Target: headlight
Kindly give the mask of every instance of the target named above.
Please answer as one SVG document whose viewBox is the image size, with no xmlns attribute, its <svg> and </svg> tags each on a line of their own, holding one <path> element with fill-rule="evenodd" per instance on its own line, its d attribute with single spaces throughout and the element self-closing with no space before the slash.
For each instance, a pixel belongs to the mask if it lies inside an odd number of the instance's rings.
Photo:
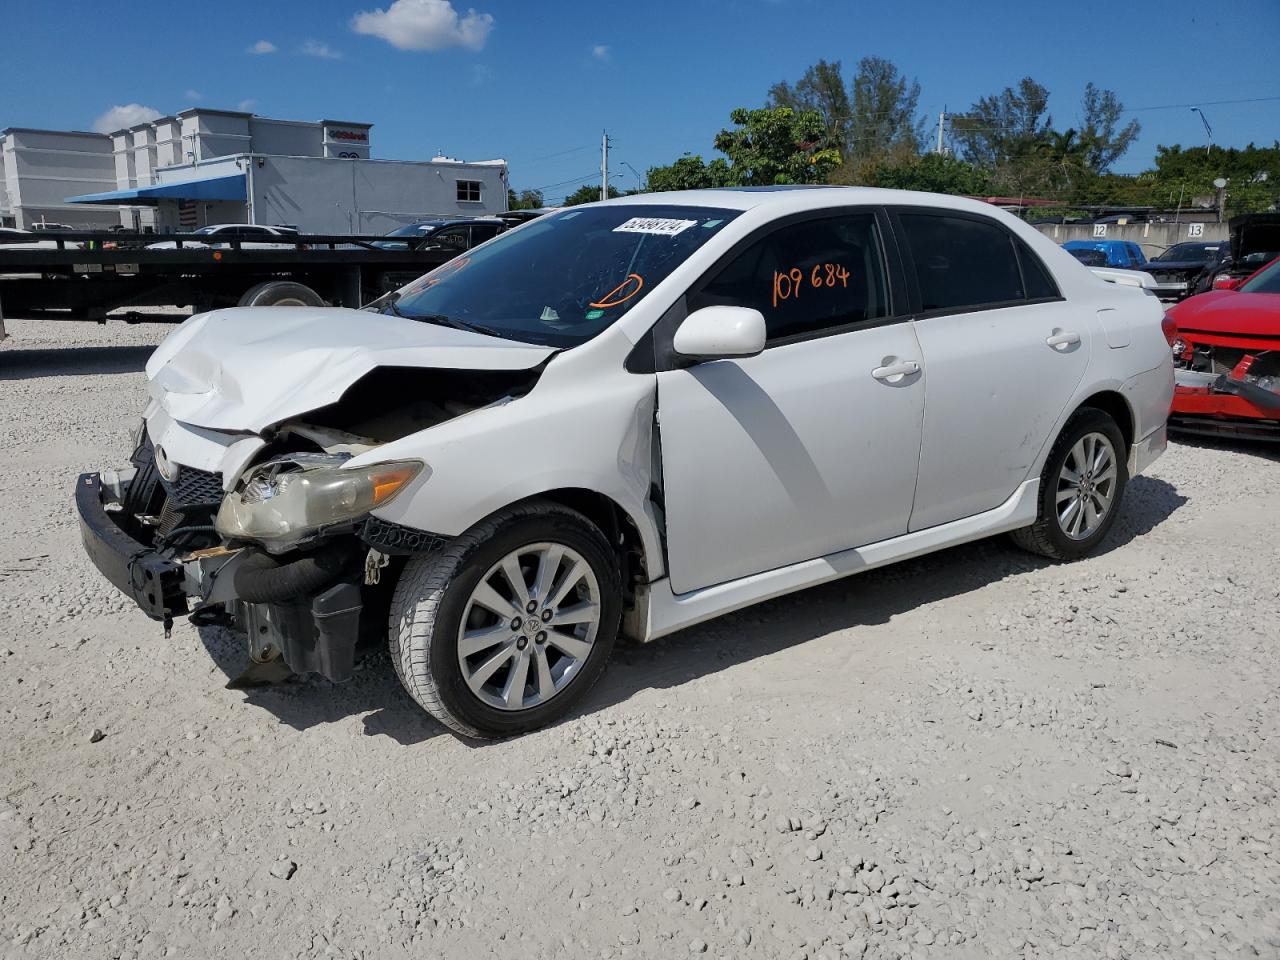
<svg viewBox="0 0 1280 960">
<path fill-rule="evenodd" d="M 214 524 L 223 538 L 259 540 L 272 553 L 284 552 L 313 537 L 322 528 L 356 519 L 389 502 L 426 468 L 420 461 L 399 461 L 354 468 L 340 466 L 348 458 L 319 454 L 300 454 L 269 461 L 248 470 L 236 488 L 224 498 Z"/>
</svg>

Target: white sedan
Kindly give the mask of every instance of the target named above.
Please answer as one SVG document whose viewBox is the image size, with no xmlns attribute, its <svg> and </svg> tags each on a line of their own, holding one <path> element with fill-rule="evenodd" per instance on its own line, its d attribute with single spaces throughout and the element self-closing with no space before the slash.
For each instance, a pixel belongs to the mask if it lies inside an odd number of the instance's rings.
<svg viewBox="0 0 1280 960">
<path fill-rule="evenodd" d="M 240 240 L 240 249 L 295 249 L 298 244 L 291 242 L 281 242 L 297 236 L 297 229 L 284 227 L 248 224 L 215 224 L 196 229 L 191 233 L 208 237 L 208 241 L 182 241 L 182 249 L 222 248 L 230 247 L 230 240 Z M 170 240 L 148 244 L 146 250 L 178 249 L 178 242 Z"/>
<path fill-rule="evenodd" d="M 341 680 L 351 675 L 358 637 L 383 636 L 408 692 L 442 723 L 465 736 L 492 737 L 529 730 L 564 715 L 599 677 L 620 633 L 641 642 L 778 595 L 977 538 L 1009 532 L 1020 546 L 1061 561 L 1094 551 L 1116 521 L 1128 481 L 1161 454 L 1174 381 L 1160 303 L 1138 286 L 1107 283 L 1026 224 L 983 203 L 947 196 L 853 188 L 759 188 L 633 196 L 553 213 L 492 240 L 374 303 L 372 310 L 243 308 L 191 317 L 158 348 L 146 368 L 152 396 L 129 468 L 80 477 L 77 497 L 86 546 L 97 567 L 158 621 L 184 614 L 244 631 L 252 660 Z"/>
</svg>

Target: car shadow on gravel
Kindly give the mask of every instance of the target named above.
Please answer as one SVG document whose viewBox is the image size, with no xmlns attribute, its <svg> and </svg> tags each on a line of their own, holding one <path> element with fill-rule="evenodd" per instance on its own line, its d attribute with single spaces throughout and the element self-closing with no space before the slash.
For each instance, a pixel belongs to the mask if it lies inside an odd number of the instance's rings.
<svg viewBox="0 0 1280 960">
<path fill-rule="evenodd" d="M 1053 564 L 1016 548 L 1004 537 L 994 537 L 838 580 L 748 608 L 644 645 L 620 642 L 602 682 L 565 720 L 596 712 L 625 701 L 641 690 L 675 687 L 726 668 L 772 654 L 845 628 L 886 622 L 915 607 L 971 593 L 997 581 L 1016 578 Z M 295 678 L 281 684 L 243 689 L 245 699 L 299 732 L 361 713 L 366 736 L 387 736 L 406 747 L 449 732 L 426 713 L 403 690 L 384 646 L 361 658 L 354 679 L 339 685 L 317 677 Z M 1100 554 L 1110 552 L 1155 529 L 1188 500 L 1161 479 L 1141 476 L 1130 482 L 1122 511 Z M 215 665 L 230 681 L 249 665 L 242 637 L 220 627 L 201 627 L 198 632 Z M 480 748 L 493 741 L 465 740 Z"/>
<path fill-rule="evenodd" d="M 0 381 L 66 376 L 135 373 L 143 371 L 147 360 L 156 347 L 149 345 L 117 345 L 96 347 L 87 346 L 52 349 L 26 349 L 0 350 Z"/>
<path fill-rule="evenodd" d="M 358 660 L 356 675 L 346 683 L 334 683 L 314 675 L 267 686 L 246 687 L 241 690 L 246 702 L 266 711 L 291 728 L 300 731 L 363 714 L 364 734 L 371 736 L 388 736 L 406 747 L 448 732 L 412 700 L 399 682 L 385 647 L 379 647 Z M 220 627 L 199 627 L 198 634 L 215 665 L 230 681 L 240 675 L 250 663 L 244 639 L 238 634 Z"/>
</svg>

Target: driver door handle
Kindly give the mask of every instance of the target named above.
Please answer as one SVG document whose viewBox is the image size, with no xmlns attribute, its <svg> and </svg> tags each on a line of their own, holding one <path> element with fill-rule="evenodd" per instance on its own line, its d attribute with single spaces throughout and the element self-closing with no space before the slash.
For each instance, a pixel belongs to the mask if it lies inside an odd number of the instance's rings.
<svg viewBox="0 0 1280 960">
<path fill-rule="evenodd" d="M 878 380 L 884 381 L 918 373 L 920 369 L 920 363 L 907 360 L 875 368 L 871 371 L 871 375 Z"/>
<path fill-rule="evenodd" d="M 1045 341 L 1048 346 L 1055 348 L 1066 346 L 1072 346 L 1080 343 L 1081 339 L 1080 335 L 1076 332 L 1072 331 L 1062 331 L 1058 330 Z"/>
</svg>

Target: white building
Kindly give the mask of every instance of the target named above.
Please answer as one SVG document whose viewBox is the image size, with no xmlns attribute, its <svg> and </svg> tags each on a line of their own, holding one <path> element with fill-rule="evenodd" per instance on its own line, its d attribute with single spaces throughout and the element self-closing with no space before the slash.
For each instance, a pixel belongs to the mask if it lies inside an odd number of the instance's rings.
<svg viewBox="0 0 1280 960">
<path fill-rule="evenodd" d="M 66 201 L 72 195 L 115 188 L 117 182 L 113 167 L 111 138 L 91 132 L 46 130 L 26 128 L 8 128 L 0 132 L 0 226 L 27 228 L 42 222 L 62 223 L 82 228 L 104 228 L 120 222 L 119 213 L 113 209 L 84 208 Z"/>
<path fill-rule="evenodd" d="M 26 227 L 42 217 L 78 227 L 103 227 L 114 224 L 167 232 L 226 222 L 292 225 L 311 233 L 382 233 L 419 218 L 444 215 L 482 215 L 507 209 L 507 166 L 500 160 L 466 163 L 441 157 L 426 162 L 370 160 L 370 123 L 329 120 L 309 122 L 268 119 L 241 112 L 192 109 L 106 135 L 9 129 L 0 133 L 8 207 L 0 194 L 0 216 L 10 216 L 17 226 Z"/>
</svg>

